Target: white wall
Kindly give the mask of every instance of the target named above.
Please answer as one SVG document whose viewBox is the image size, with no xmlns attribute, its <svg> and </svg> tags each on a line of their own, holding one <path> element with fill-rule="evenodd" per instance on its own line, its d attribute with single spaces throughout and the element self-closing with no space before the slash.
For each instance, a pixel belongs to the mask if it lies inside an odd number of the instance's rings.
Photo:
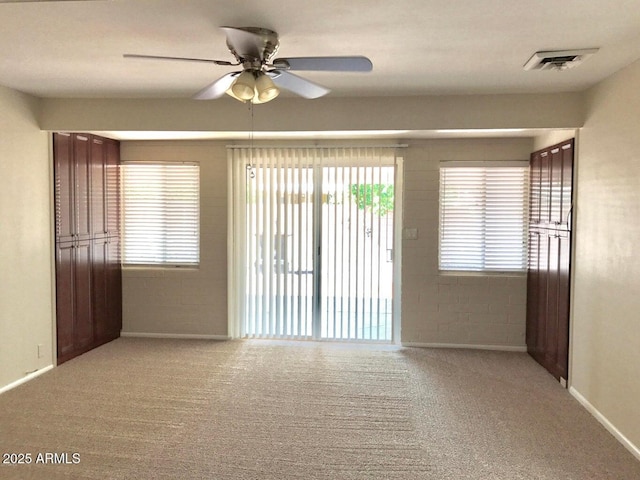
<svg viewBox="0 0 640 480">
<path fill-rule="evenodd" d="M 572 371 L 570 380 L 572 387 L 617 428 L 635 447 L 640 447 L 640 253 L 638 249 L 640 234 L 640 60 L 589 90 L 586 123 L 579 136 L 579 145 L 576 240 L 572 326 Z"/>
<path fill-rule="evenodd" d="M 402 343 L 472 345 L 525 348 L 526 298 L 526 274 L 505 276 L 472 275 L 440 275 L 438 268 L 439 163 L 446 160 L 528 160 L 534 143 L 528 138 L 496 139 L 437 140 L 424 141 L 409 148 L 405 160 L 404 228 L 418 228 L 418 240 L 403 240 L 402 297 Z"/>
<path fill-rule="evenodd" d="M 48 134 L 40 131 L 36 121 L 39 105 L 37 99 L 0 86 L 0 195 L 0 388 L 24 378 L 27 373 L 53 364 L 52 255 L 51 202 Z M 39 359 L 37 344 L 43 345 Z"/>
<path fill-rule="evenodd" d="M 199 268 L 123 268 L 123 333 L 129 333 L 227 336 L 227 160 L 225 144 L 220 142 L 193 141 L 189 142 L 121 142 L 121 161 L 183 161 L 198 162 L 200 166 L 201 226 L 201 255 Z"/>
</svg>

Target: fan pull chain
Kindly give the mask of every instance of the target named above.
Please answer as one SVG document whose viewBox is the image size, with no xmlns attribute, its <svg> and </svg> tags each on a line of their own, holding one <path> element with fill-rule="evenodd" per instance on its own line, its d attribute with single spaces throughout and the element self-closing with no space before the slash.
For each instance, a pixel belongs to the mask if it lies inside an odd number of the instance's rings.
<svg viewBox="0 0 640 480">
<path fill-rule="evenodd" d="M 250 147 L 249 151 L 250 155 L 249 158 L 249 162 L 246 167 L 249 175 L 249 178 L 254 179 L 256 175 L 253 163 L 253 158 L 254 136 L 254 107 L 253 102 L 249 102 L 250 118 L 250 137 L 249 135 Z"/>
</svg>

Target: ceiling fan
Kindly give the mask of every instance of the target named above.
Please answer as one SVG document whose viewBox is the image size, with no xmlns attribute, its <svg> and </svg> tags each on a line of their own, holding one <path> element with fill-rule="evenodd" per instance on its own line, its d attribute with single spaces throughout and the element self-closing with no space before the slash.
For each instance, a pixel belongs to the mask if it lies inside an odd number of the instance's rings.
<svg viewBox="0 0 640 480">
<path fill-rule="evenodd" d="M 242 66 L 242 70 L 228 73 L 199 91 L 193 98 L 201 100 L 215 99 L 227 94 L 238 100 L 255 104 L 264 103 L 274 99 L 279 93 L 283 89 L 308 99 L 318 98 L 329 93 L 329 89 L 296 75 L 291 71 L 368 72 L 372 70 L 372 62 L 365 56 L 304 57 L 278 58 L 271 60 L 279 46 L 278 34 L 270 29 L 256 27 L 220 27 L 225 32 L 227 45 L 237 62 L 209 59 L 131 54 L 124 54 L 124 58 L 202 62 L 225 66 Z"/>
</svg>

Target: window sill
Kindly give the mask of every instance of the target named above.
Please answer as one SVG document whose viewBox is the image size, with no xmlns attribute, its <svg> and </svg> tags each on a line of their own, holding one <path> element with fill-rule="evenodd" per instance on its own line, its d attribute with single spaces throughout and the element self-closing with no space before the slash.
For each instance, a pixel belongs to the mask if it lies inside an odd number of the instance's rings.
<svg viewBox="0 0 640 480">
<path fill-rule="evenodd" d="M 163 265 L 155 264 L 123 264 L 122 267 L 123 270 L 131 271 L 154 270 L 199 270 L 199 265 L 177 265 L 161 264 Z"/>
<path fill-rule="evenodd" d="M 150 278 L 181 278 L 199 276 L 200 269 L 196 266 L 176 266 L 144 265 L 123 265 L 122 270 L 122 275 L 123 279 Z"/>
<path fill-rule="evenodd" d="M 524 271 L 507 271 L 503 272 L 495 271 L 474 271 L 440 270 L 439 273 L 440 276 L 463 277 L 486 277 L 490 276 L 509 277 L 526 277 L 528 272 Z"/>
</svg>

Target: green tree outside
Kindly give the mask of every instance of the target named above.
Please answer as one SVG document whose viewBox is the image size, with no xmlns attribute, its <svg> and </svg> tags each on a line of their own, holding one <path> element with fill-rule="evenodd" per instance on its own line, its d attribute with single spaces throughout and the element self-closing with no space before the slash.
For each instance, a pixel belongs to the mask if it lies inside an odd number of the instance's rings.
<svg viewBox="0 0 640 480">
<path fill-rule="evenodd" d="M 391 184 L 354 184 L 350 186 L 351 194 L 354 198 L 359 209 L 363 210 L 369 207 L 375 215 L 383 216 L 392 211 L 394 207 L 394 186 Z"/>
</svg>

